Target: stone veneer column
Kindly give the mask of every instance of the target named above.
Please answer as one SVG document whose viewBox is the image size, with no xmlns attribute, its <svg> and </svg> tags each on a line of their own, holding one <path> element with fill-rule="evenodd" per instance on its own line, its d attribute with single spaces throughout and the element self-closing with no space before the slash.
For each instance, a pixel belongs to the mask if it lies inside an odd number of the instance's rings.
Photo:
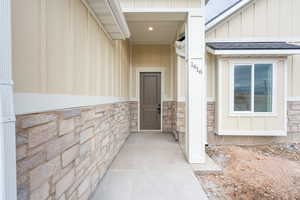
<svg viewBox="0 0 300 200">
<path fill-rule="evenodd" d="M 11 47 L 11 0 L 0 0 L 0 199 L 7 200 L 16 200 L 16 166 L 15 143 L 15 119 L 13 105 L 12 74 Z"/>
<path fill-rule="evenodd" d="M 289 102 L 288 103 L 288 125 L 287 123 L 288 130 L 288 134 L 292 135 L 293 137 L 292 141 L 295 142 L 299 142 L 300 140 L 300 101 L 291 101 Z"/>
</svg>

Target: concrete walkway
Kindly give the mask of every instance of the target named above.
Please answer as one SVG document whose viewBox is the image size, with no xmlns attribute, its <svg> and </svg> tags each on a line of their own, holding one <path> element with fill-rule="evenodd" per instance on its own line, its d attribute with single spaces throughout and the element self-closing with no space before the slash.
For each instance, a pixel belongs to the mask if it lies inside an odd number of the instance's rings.
<svg viewBox="0 0 300 200">
<path fill-rule="evenodd" d="M 127 141 L 100 184 L 92 199 L 90 200 L 178 200 L 206 200 L 207 196 L 206 195 L 194 174 L 191 166 L 187 163 L 179 146 L 175 141 L 171 134 L 147 133 L 141 134 L 132 134 Z"/>
</svg>

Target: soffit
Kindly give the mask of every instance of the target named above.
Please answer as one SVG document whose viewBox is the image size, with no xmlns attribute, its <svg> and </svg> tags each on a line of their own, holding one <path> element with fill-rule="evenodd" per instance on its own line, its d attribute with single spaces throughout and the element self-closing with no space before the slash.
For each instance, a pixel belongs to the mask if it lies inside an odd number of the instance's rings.
<svg viewBox="0 0 300 200">
<path fill-rule="evenodd" d="M 125 39 L 130 37 L 130 33 L 124 16 L 119 2 L 118 0 L 83 0 L 92 11 L 95 16 L 99 21 L 102 25 L 105 30 L 110 36 L 113 39 Z"/>
</svg>

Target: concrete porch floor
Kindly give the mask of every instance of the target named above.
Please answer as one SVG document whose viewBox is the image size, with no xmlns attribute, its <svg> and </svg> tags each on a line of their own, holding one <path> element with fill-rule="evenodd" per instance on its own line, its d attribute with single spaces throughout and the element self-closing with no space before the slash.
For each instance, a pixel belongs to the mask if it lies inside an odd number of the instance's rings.
<svg viewBox="0 0 300 200">
<path fill-rule="evenodd" d="M 186 161 L 180 148 L 171 134 L 149 133 L 143 133 L 141 134 L 132 134 L 128 139 L 100 184 L 91 200 L 178 200 L 206 200 L 207 197 L 200 184 L 195 176 L 191 167 Z"/>
</svg>

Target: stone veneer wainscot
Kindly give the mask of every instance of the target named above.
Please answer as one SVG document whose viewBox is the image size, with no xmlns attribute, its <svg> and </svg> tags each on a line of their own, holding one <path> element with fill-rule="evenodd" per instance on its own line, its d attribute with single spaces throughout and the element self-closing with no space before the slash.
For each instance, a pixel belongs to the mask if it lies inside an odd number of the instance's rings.
<svg viewBox="0 0 300 200">
<path fill-rule="evenodd" d="M 126 102 L 88 107 L 34 114 L 17 116 L 17 174 L 18 200 L 78 200 L 87 200 L 91 195 L 107 170 L 112 161 L 129 135 L 130 119 L 129 103 Z"/>
<path fill-rule="evenodd" d="M 287 126 L 288 132 L 287 136 L 280 137 L 260 136 L 219 136 L 215 134 L 216 129 L 215 112 L 216 112 L 215 107 L 215 102 L 208 102 L 208 111 L 207 115 L 208 119 L 208 144 L 216 144 L 227 145 L 225 144 L 232 145 L 230 144 L 237 145 L 253 145 L 273 143 L 282 143 L 286 142 L 291 143 L 300 143 L 300 101 L 289 101 L 288 104 L 287 114 L 288 116 Z"/>
</svg>

